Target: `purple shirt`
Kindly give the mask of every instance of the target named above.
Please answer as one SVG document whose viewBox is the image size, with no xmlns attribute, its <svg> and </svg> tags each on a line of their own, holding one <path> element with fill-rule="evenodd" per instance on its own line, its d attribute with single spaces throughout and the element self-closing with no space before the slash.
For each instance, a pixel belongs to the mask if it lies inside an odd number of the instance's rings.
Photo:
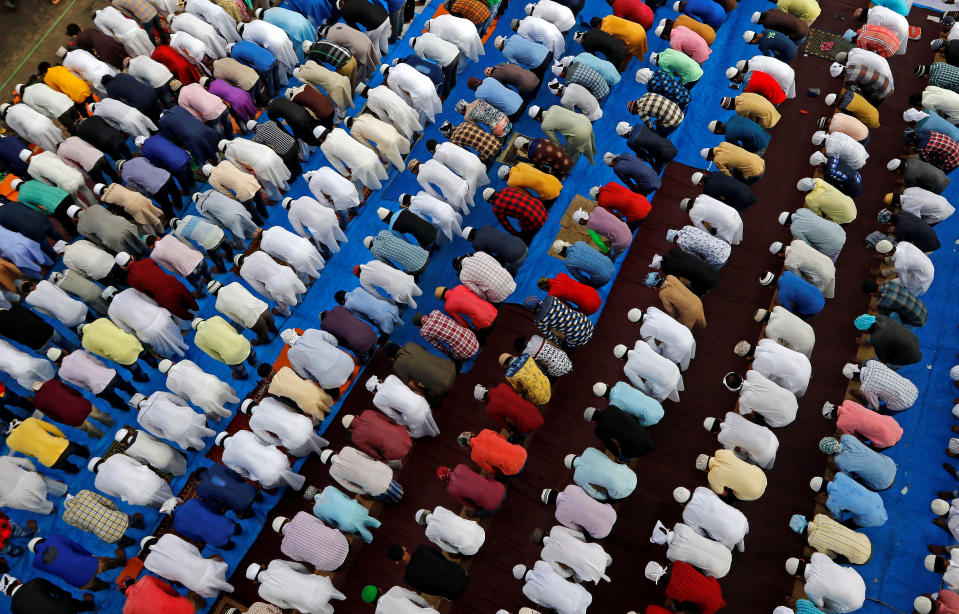
<svg viewBox="0 0 959 614">
<path fill-rule="evenodd" d="M 294 561 L 307 563 L 319 571 L 334 571 L 342 565 L 349 553 L 349 543 L 341 531 L 329 527 L 320 520 L 307 512 L 299 511 L 282 529 L 283 537 L 280 548 L 282 553 Z"/>
<path fill-rule="evenodd" d="M 236 87 L 221 79 L 215 79 L 209 85 L 209 92 L 223 99 L 244 122 L 254 118 L 256 116 L 257 110 L 249 93 Z"/>
<path fill-rule="evenodd" d="M 344 307 L 339 305 L 326 312 L 321 323 L 321 329 L 334 335 L 342 345 L 359 356 L 367 355 L 373 348 L 377 341 L 377 335 L 369 325 Z"/>
<path fill-rule="evenodd" d="M 626 223 L 605 209 L 597 206 L 593 211 L 589 213 L 589 217 L 586 227 L 600 235 L 609 239 L 611 248 L 617 251 L 622 251 L 628 248 L 632 239 L 632 233 Z"/>
<path fill-rule="evenodd" d="M 602 503 L 591 497 L 581 488 L 575 484 L 571 484 L 558 494 L 556 502 L 555 518 L 559 523 L 568 528 L 585 532 L 595 539 L 601 539 L 609 535 L 617 518 L 616 512 L 609 503 Z"/>
<path fill-rule="evenodd" d="M 153 165 L 150 161 L 143 157 L 138 156 L 124 162 L 121 171 L 122 180 L 132 189 L 146 192 L 152 195 L 160 191 L 170 178 L 170 172 Z"/>
</svg>

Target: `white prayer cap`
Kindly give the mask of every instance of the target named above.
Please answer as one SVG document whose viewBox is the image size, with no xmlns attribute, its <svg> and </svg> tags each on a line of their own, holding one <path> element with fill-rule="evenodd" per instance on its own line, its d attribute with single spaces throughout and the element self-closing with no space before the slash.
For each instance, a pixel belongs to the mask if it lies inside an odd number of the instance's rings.
<svg viewBox="0 0 959 614">
<path fill-rule="evenodd" d="M 0 104 L 0 115 L 3 115 L 11 105 L 10 103 L 2 103 L 4 104 Z"/>
<path fill-rule="evenodd" d="M 743 40 L 747 43 L 751 43 L 756 34 L 755 32 L 751 30 L 747 30 L 742 34 Z"/>
<path fill-rule="evenodd" d="M 611 152 L 605 152 L 603 158 L 604 162 L 608 165 L 612 165 L 614 163 L 617 156 Z"/>
<path fill-rule="evenodd" d="M 608 390 L 608 386 L 604 383 L 600 382 L 595 382 L 592 388 L 593 392 L 596 397 L 603 397 Z"/>
<path fill-rule="evenodd" d="M 222 139 L 218 141 L 217 147 L 218 151 L 223 152 L 224 152 L 227 147 L 229 146 L 230 142 L 231 141 L 226 139 Z"/>
<path fill-rule="evenodd" d="M 281 207 L 285 210 L 289 210 L 290 207 L 294 199 L 290 197 L 286 197 L 282 199 L 281 203 Z"/>
<path fill-rule="evenodd" d="M 837 98 L 837 94 L 833 93 L 829 93 L 825 98 L 824 101 L 827 106 L 832 106 L 835 102 Z"/>
<path fill-rule="evenodd" d="M 370 392 L 374 392 L 379 384 L 379 380 L 376 375 L 369 377 L 365 384 L 366 389 Z"/>
<path fill-rule="evenodd" d="M 627 313 L 627 317 L 630 322 L 636 323 L 641 321 L 643 317 L 643 313 L 641 309 L 637 308 L 631 308 Z"/>
<path fill-rule="evenodd" d="M 318 126 L 314 128 L 313 133 L 314 138 L 320 139 L 322 136 L 326 131 L 326 128 L 323 126 Z"/>
<path fill-rule="evenodd" d="M 138 136 L 134 138 L 135 145 L 138 147 L 142 147 L 145 142 L 147 137 L 143 136 Z"/>
<path fill-rule="evenodd" d="M 516 564 L 512 569 L 512 573 L 515 579 L 522 580 L 526 572 L 526 567 L 521 564 Z"/>
<path fill-rule="evenodd" d="M 827 158 L 822 152 L 816 151 L 810 156 L 809 161 L 810 165 L 815 167 L 827 162 Z"/>
<path fill-rule="evenodd" d="M 548 84 L 548 88 L 554 93 L 558 92 L 562 87 L 562 86 L 558 79 L 552 79 Z"/>
<path fill-rule="evenodd" d="M 56 50 L 56 54 L 58 58 L 64 58 L 67 53 L 67 49 L 66 48 L 61 46 Z"/>
<path fill-rule="evenodd" d="M 255 581 L 258 574 L 261 569 L 261 565 L 253 563 L 248 566 L 246 570 L 245 575 L 248 580 Z"/>
<path fill-rule="evenodd" d="M 954 380 L 959 380 L 959 365 L 955 365 L 957 366 L 953 366 L 950 370 L 950 378 Z"/>
<path fill-rule="evenodd" d="M 632 128 L 628 121 L 622 121 L 617 123 L 616 127 L 616 131 L 618 135 L 624 137 L 631 133 Z"/>
<path fill-rule="evenodd" d="M 510 172 L 510 167 L 505 165 L 501 165 L 497 171 L 497 174 L 500 179 L 506 179 Z"/>
<path fill-rule="evenodd" d="M 725 74 L 726 78 L 731 80 L 732 79 L 736 77 L 739 73 L 739 71 L 734 67 L 729 67 L 725 72 Z"/>
<path fill-rule="evenodd" d="M 388 209 L 383 207 L 379 207 L 377 210 L 377 215 L 381 220 L 385 220 L 390 214 L 392 212 Z"/>
<path fill-rule="evenodd" d="M 820 492 L 823 485 L 824 479 L 820 476 L 816 476 L 811 479 L 809 483 L 810 489 L 814 492 Z"/>
<path fill-rule="evenodd" d="M 759 283 L 764 286 L 769 286 L 774 280 L 775 282 L 776 276 L 772 272 L 767 271 L 760 276 Z"/>
<path fill-rule="evenodd" d="M 195 330 L 197 330 L 199 326 L 204 320 L 203 318 L 194 318 L 191 322 L 191 327 Z"/>
<path fill-rule="evenodd" d="M 249 130 L 253 130 L 257 125 L 257 124 L 256 120 L 251 119 L 246 122 L 246 129 Z"/>
<path fill-rule="evenodd" d="M 893 158 L 888 162 L 886 166 L 888 171 L 895 171 L 900 167 L 901 163 L 901 159 L 897 158 Z"/>
<path fill-rule="evenodd" d="M 798 558 L 790 557 L 785 564 L 785 569 L 789 575 L 794 575 L 797 573 L 800 562 Z"/>
<path fill-rule="evenodd" d="M 19 152 L 18 156 L 21 161 L 26 162 L 30 157 L 32 155 L 30 150 L 28 149 L 24 149 Z"/>
<path fill-rule="evenodd" d="M 701 454 L 696 457 L 695 465 L 696 469 L 700 471 L 707 471 L 709 466 L 710 458 L 709 454 Z"/>
<path fill-rule="evenodd" d="M 911 123 L 920 121 L 928 116 L 928 114 L 917 109 L 911 107 L 903 112 L 903 121 Z"/>
<path fill-rule="evenodd" d="M 87 468 L 89 471 L 94 472 L 96 465 L 103 459 L 100 457 L 92 457 L 88 463 Z"/>
<path fill-rule="evenodd" d="M 734 347 L 734 352 L 737 356 L 742 357 L 747 357 L 753 349 L 753 345 L 749 342 L 745 340 L 740 340 Z"/>
<path fill-rule="evenodd" d="M 705 175 L 701 172 L 692 173 L 691 180 L 694 185 L 698 185 L 703 179 Z"/>
<path fill-rule="evenodd" d="M 253 407 L 257 407 L 254 404 L 254 400 L 250 398 L 243 400 L 241 404 L 239 409 L 240 413 L 249 415 L 252 411 Z"/>
<path fill-rule="evenodd" d="M 842 371 L 843 375 L 848 379 L 853 379 L 854 375 L 860 371 L 859 366 L 853 363 L 847 363 L 843 366 Z"/>
<path fill-rule="evenodd" d="M 587 407 L 584 411 L 584 418 L 587 422 L 591 422 L 594 415 L 596 411 L 596 407 Z"/>
<path fill-rule="evenodd" d="M 829 68 L 829 72 L 832 77 L 839 77 L 842 73 L 844 69 L 843 65 L 837 62 L 833 62 Z"/>
<path fill-rule="evenodd" d="M 801 179 L 797 183 L 797 190 L 805 192 L 810 191 L 816 187 L 816 184 L 814 179 L 810 177 L 806 177 Z"/>
<path fill-rule="evenodd" d="M 564 248 L 570 247 L 570 243 L 561 240 L 557 240 L 553 242 L 550 251 L 555 254 L 560 254 Z"/>
<path fill-rule="evenodd" d="M 750 21 L 755 24 L 758 24 L 761 17 L 761 13 L 757 11 L 751 15 Z"/>
<path fill-rule="evenodd" d="M 676 487 L 673 492 L 673 497 L 676 502 L 681 504 L 685 504 L 691 497 L 691 493 L 688 488 L 682 487 Z"/>
<path fill-rule="evenodd" d="M 313 41 L 305 40 L 302 43 L 302 49 L 305 53 L 309 52 L 311 45 L 312 47 Z"/>
<path fill-rule="evenodd" d="M 336 453 L 332 450 L 328 449 L 322 451 L 319 458 L 322 464 L 329 464 L 331 457 Z"/>
<path fill-rule="evenodd" d="M 540 112 L 541 108 L 536 105 L 532 105 L 528 110 L 529 117 L 535 119 L 536 117 Z"/>
<path fill-rule="evenodd" d="M 473 227 L 469 226 L 468 226 L 461 229 L 461 236 L 465 239 L 469 240 L 469 236 L 470 234 L 474 229 Z M 484 191 L 484 197 L 485 195 L 485 189 Z"/>
<path fill-rule="evenodd" d="M 930 508 L 933 513 L 937 516 L 943 516 L 948 513 L 950 508 L 950 504 L 946 501 L 942 499 L 937 498 L 931 502 Z"/>
<path fill-rule="evenodd" d="M 714 425 L 715 427 L 716 419 L 715 417 L 708 417 L 704 420 L 703 425 L 704 429 L 708 432 L 712 432 Z"/>
<path fill-rule="evenodd" d="M 225 431 L 220 433 L 216 437 L 214 441 L 214 446 L 222 446 L 225 439 L 231 435 Z"/>
<path fill-rule="evenodd" d="M 657 53 L 651 53 L 648 60 L 652 65 L 658 66 L 658 60 L 659 54 Z"/>
<path fill-rule="evenodd" d="M 18 83 L 14 88 L 15 92 L 20 95 L 22 96 L 22 92 L 24 87 L 24 83 Z"/>
<path fill-rule="evenodd" d="M 776 241 L 769 245 L 769 250 L 771 254 L 778 254 L 783 247 L 783 242 Z"/>
<path fill-rule="evenodd" d="M 654 254 L 654 255 L 649 266 L 653 269 L 658 271 L 661 267 L 662 257 L 660 254 Z"/>
<path fill-rule="evenodd" d="M 928 597 L 924 596 L 919 596 L 915 598 L 913 604 L 914 610 L 919 614 L 929 614 L 932 610 L 932 601 Z"/>
<path fill-rule="evenodd" d="M 755 322 L 760 323 L 764 320 L 769 312 L 765 309 L 761 308 L 755 311 L 753 318 Z"/>
<path fill-rule="evenodd" d="M 931 572 L 935 572 L 935 566 L 936 556 L 933 554 L 928 554 L 924 559 L 924 565 L 927 571 Z"/>
<path fill-rule="evenodd" d="M 635 75 L 635 80 L 639 83 L 646 84 L 653 74 L 652 70 L 648 68 L 642 68 L 638 69 Z"/>
<path fill-rule="evenodd" d="M 581 208 L 579 208 L 572 214 L 572 218 L 574 222 L 579 223 L 583 221 L 588 221 L 590 215 L 586 211 Z"/>
<path fill-rule="evenodd" d="M 299 337 L 298 333 L 293 328 L 287 328 L 280 333 L 280 336 L 284 343 L 291 346 L 296 342 Z"/>
<path fill-rule="evenodd" d="M 346 414 L 341 419 L 341 423 L 344 428 L 348 429 L 354 420 L 355 416 L 351 414 Z"/>
<path fill-rule="evenodd" d="M 123 427 L 118 429 L 114 436 L 115 442 L 122 442 L 133 432 L 131 427 Z"/>
<path fill-rule="evenodd" d="M 61 358 L 63 354 L 63 350 L 55 347 L 50 347 L 46 353 L 46 357 L 50 360 L 55 362 Z"/>
<path fill-rule="evenodd" d="M 31 553 L 34 553 L 36 545 L 45 540 L 41 537 L 35 537 L 28 542 L 28 548 Z"/>
<path fill-rule="evenodd" d="M 892 251 L 894 247 L 890 240 L 883 239 L 877 243 L 875 249 L 877 253 L 882 254 L 886 254 Z"/>
<path fill-rule="evenodd" d="M 954 418 L 959 419 L 959 404 L 955 404 L 957 405 L 954 405 L 951 412 Z"/>
<path fill-rule="evenodd" d="M 501 36 L 497 36 L 494 40 L 494 47 L 499 48 L 500 48 L 505 44 L 506 38 L 507 37 Z"/>
<path fill-rule="evenodd" d="M 368 236 L 364 238 L 363 242 L 364 246 L 368 249 L 372 247 L 374 239 L 374 237 L 370 236 Z"/>
<path fill-rule="evenodd" d="M 289 520 L 284 517 L 280 516 L 273 519 L 271 525 L 272 529 L 277 533 L 281 533 L 282 527 L 284 523 Z"/>
<path fill-rule="evenodd" d="M 812 144 L 818 146 L 822 145 L 826 138 L 827 134 L 825 131 L 819 130 L 814 133 L 811 138 Z"/>
<path fill-rule="evenodd" d="M 692 201 L 692 199 L 691 199 L 687 197 L 687 198 L 682 199 L 679 204 L 680 209 L 683 211 L 688 211 L 689 206 Z"/>
<path fill-rule="evenodd" d="M 836 407 L 833 403 L 829 402 L 825 402 L 822 407 L 821 414 L 822 412 L 823 417 L 827 418 L 831 418 L 834 411 Z"/>
<path fill-rule="evenodd" d="M 782 211 L 778 217 L 778 221 L 781 225 L 785 225 L 789 219 L 791 213 L 787 211 Z"/>
<path fill-rule="evenodd" d="M 532 15 L 535 8 L 535 4 L 526 4 L 524 8 L 526 15 Z"/>
<path fill-rule="evenodd" d="M 708 123 L 707 127 L 709 131 L 710 132 L 715 134 L 719 123 L 717 120 L 713 120 Z"/>
<path fill-rule="evenodd" d="M 496 191 L 494 188 L 488 187 L 482 191 L 482 196 L 484 200 L 488 201 L 495 195 Z"/>
<path fill-rule="evenodd" d="M 628 350 L 627 345 L 619 344 L 614 347 L 613 352 L 614 357 L 619 358 L 623 358 L 626 354 Z"/>
<path fill-rule="evenodd" d="M 703 159 L 708 159 L 708 157 L 711 151 L 711 148 L 703 148 L 700 150 L 700 154 Z"/>
<path fill-rule="evenodd" d="M 487 388 L 480 384 L 477 384 L 474 388 L 473 394 L 474 398 L 478 401 L 483 401 L 485 397 L 487 392 Z"/>
<path fill-rule="evenodd" d="M 426 509 L 420 509 L 415 513 L 414 518 L 417 524 L 423 525 L 423 524 L 430 512 Z"/>
<path fill-rule="evenodd" d="M 773 614 L 795 614 L 794 610 L 786 606 L 778 606 L 774 609 Z"/>
<path fill-rule="evenodd" d="M 590 187 L 589 193 L 591 198 L 596 199 L 598 196 L 600 188 L 600 186 L 595 186 L 591 188 Z"/>
<path fill-rule="evenodd" d="M 141 393 L 136 393 L 131 396 L 128 403 L 131 407 L 136 408 L 141 402 L 147 398 L 146 396 Z"/>
<path fill-rule="evenodd" d="M 678 1 L 674 2 L 672 6 L 673 10 L 679 12 L 680 10 L 681 0 L 676 0 Z"/>
<path fill-rule="evenodd" d="M 381 64 L 379 67 L 379 71 L 383 74 L 385 75 L 388 71 L 391 65 L 387 64 Z"/>
<path fill-rule="evenodd" d="M 148 535 L 141 539 L 140 544 L 140 549 L 145 549 L 151 546 L 158 541 L 158 538 L 152 535 Z"/>
<path fill-rule="evenodd" d="M 644 574 L 646 578 L 656 583 L 667 573 L 666 569 L 655 561 L 649 561 L 645 567 Z"/>
<path fill-rule="evenodd" d="M 68 217 L 74 217 L 81 209 L 82 208 L 78 205 L 72 205 L 67 209 L 66 213 Z"/>
<path fill-rule="evenodd" d="M 564 464 L 567 468 L 571 468 L 573 467 L 573 463 L 576 457 L 576 454 L 569 454 L 564 457 Z"/>
<path fill-rule="evenodd" d="M 166 374 L 173 365 L 173 361 L 168 359 L 164 359 L 159 362 L 158 366 L 158 370 L 162 373 Z"/>
</svg>

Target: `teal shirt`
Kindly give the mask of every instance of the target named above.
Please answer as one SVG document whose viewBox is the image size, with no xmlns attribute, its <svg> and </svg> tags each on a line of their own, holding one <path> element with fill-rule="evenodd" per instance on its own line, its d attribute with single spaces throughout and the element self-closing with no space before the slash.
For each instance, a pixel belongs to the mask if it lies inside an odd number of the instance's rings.
<svg viewBox="0 0 959 614">
<path fill-rule="evenodd" d="M 336 527 L 344 532 L 357 534 L 369 544 L 372 540 L 372 534 L 369 529 L 376 529 L 381 525 L 380 521 L 368 515 L 368 510 L 356 500 L 348 496 L 334 486 L 327 486 L 317 497 L 312 511 L 315 516 L 326 523 Z"/>
<path fill-rule="evenodd" d="M 664 70 L 680 79 L 684 85 L 693 82 L 697 81 L 703 76 L 703 69 L 698 63 L 683 52 L 668 48 L 659 53 L 658 60 L 658 65 Z"/>
<path fill-rule="evenodd" d="M 602 452 L 590 446 L 579 456 L 573 461 L 574 477 L 574 482 L 592 497 L 600 501 L 606 501 L 612 499 L 622 499 L 630 495 L 637 485 L 637 475 L 626 465 L 613 461 Z M 596 486 L 602 487 L 605 491 L 597 489 Z"/>
<path fill-rule="evenodd" d="M 70 198 L 69 193 L 57 187 L 51 186 L 37 180 L 30 180 L 23 183 L 19 188 L 17 200 L 22 203 L 46 215 L 52 215 L 65 198 Z"/>
<path fill-rule="evenodd" d="M 617 84 L 621 79 L 621 75 L 614 65 L 607 60 L 601 59 L 590 53 L 583 52 L 574 57 L 573 62 L 577 62 L 596 70 L 607 82 L 611 87 Z"/>
</svg>

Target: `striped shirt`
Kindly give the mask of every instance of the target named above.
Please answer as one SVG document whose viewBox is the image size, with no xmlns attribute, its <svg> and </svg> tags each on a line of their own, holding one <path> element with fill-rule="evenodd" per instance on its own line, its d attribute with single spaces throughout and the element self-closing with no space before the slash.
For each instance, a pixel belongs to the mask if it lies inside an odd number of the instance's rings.
<svg viewBox="0 0 959 614">
<path fill-rule="evenodd" d="M 370 249 L 372 255 L 378 259 L 407 273 L 416 273 L 425 267 L 428 261 L 429 253 L 420 246 L 411 244 L 398 236 L 390 230 L 381 230 L 374 239 Z"/>
<path fill-rule="evenodd" d="M 254 130 L 253 142 L 266 145 L 275 151 L 278 155 L 283 156 L 297 146 L 295 139 L 278 124 L 273 119 L 265 122 L 257 124 Z"/>
<path fill-rule="evenodd" d="M 349 50 L 342 46 L 327 40 L 316 41 L 311 47 L 308 54 L 308 58 L 319 63 L 325 63 L 339 69 L 354 57 Z"/>
<path fill-rule="evenodd" d="M 205 250 L 210 250 L 215 248 L 220 245 L 224 238 L 225 234 L 221 228 L 198 216 L 192 215 L 186 215 L 177 225 L 172 234 L 179 238 L 194 242 Z"/>
<path fill-rule="evenodd" d="M 63 502 L 62 520 L 66 523 L 83 531 L 90 532 L 106 543 L 116 543 L 123 535 L 129 526 L 129 516 L 119 510 L 113 501 L 104 496 L 89 490 L 81 490 L 76 496 Z"/>
<path fill-rule="evenodd" d="M 807 526 L 807 537 L 808 545 L 815 550 L 832 558 L 841 555 L 848 559 L 849 563 L 855 565 L 864 564 L 871 558 L 872 550 L 871 542 L 867 536 L 846 527 L 824 514 L 817 514 Z"/>
<path fill-rule="evenodd" d="M 856 43 L 858 47 L 875 53 L 887 59 L 897 53 L 900 45 L 900 41 L 894 32 L 887 28 L 879 25 L 871 24 L 867 24 L 858 31 L 858 35 Z"/>
<path fill-rule="evenodd" d="M 437 349 L 455 360 L 465 360 L 470 358 L 479 351 L 479 344 L 476 335 L 470 330 L 460 325 L 438 310 L 434 310 L 429 314 L 422 317 L 422 324 L 420 328 L 420 335 Z"/>
<path fill-rule="evenodd" d="M 860 374 L 861 390 L 871 408 L 878 409 L 882 406 L 888 411 L 902 411 L 912 406 L 918 398 L 918 389 L 910 380 L 900 375 L 878 360 L 869 360 L 861 368 Z"/>
<path fill-rule="evenodd" d="M 856 84 L 865 98 L 881 101 L 886 99 L 893 93 L 894 89 L 893 82 L 884 74 L 871 66 L 859 65 L 855 67 L 847 67 L 845 74 L 845 80 L 847 84 Z"/>
</svg>

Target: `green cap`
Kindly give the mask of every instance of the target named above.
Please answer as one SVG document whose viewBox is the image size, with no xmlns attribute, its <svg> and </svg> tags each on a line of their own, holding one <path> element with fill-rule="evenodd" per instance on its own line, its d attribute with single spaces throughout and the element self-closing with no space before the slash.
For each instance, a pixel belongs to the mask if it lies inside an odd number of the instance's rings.
<svg viewBox="0 0 959 614">
<path fill-rule="evenodd" d="M 364 602 L 369 604 L 373 603 L 376 599 L 379 593 L 379 589 L 372 585 L 368 585 L 363 588 L 361 593 L 361 597 Z"/>
</svg>

